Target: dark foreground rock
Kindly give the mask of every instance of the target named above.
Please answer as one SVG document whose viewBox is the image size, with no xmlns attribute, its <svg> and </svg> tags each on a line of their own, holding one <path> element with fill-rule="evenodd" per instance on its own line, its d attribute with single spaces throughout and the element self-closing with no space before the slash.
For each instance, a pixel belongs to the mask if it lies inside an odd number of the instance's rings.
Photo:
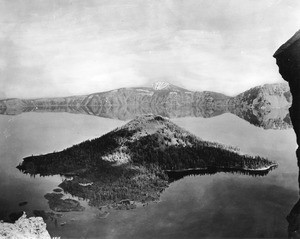
<svg viewBox="0 0 300 239">
<path fill-rule="evenodd" d="M 285 81 L 286 80 L 289 84 L 291 93 L 293 98 L 292 102 L 292 106 L 290 108 L 290 117 L 296 134 L 298 147 L 297 151 L 298 163 L 298 167 L 300 162 L 300 98 L 300 30 L 293 35 L 292 37 L 275 52 L 274 57 L 276 58 L 276 62 L 279 67 L 279 71 Z M 289 238 L 299 238 L 300 226 L 300 199 L 294 206 L 291 211 L 287 217 L 287 220 L 289 224 L 288 229 L 288 234 Z M 300 171 L 298 181 L 300 187 Z"/>
<path fill-rule="evenodd" d="M 283 78 L 285 80 L 289 83 L 290 89 L 292 96 L 292 105 L 290 108 L 290 116 L 297 138 L 298 147 L 300 144 L 300 31 L 298 31 L 292 37 L 275 52 L 274 57 L 276 58 L 276 62 L 279 67 L 279 71 Z M 300 156 L 298 152 L 298 157 Z"/>
</svg>

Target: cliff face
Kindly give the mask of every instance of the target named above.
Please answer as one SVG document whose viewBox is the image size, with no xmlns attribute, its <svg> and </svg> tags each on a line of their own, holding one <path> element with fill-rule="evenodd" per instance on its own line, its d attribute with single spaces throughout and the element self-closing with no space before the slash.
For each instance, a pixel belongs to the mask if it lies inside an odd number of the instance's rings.
<svg viewBox="0 0 300 239">
<path fill-rule="evenodd" d="M 292 105 L 290 108 L 290 116 L 297 138 L 298 150 L 297 148 L 298 167 L 300 162 L 300 29 L 290 39 L 277 50 L 273 56 L 276 58 L 276 62 L 279 67 L 279 71 L 285 81 L 286 80 L 289 84 L 291 93 L 293 98 Z M 289 224 L 288 229 L 288 238 L 299 238 L 300 216 L 300 199 L 294 206 L 288 216 L 287 215 L 287 220 Z M 298 180 L 300 185 L 300 175 Z"/>
<path fill-rule="evenodd" d="M 290 115 L 297 138 L 298 146 L 300 146 L 300 29 L 295 35 L 284 44 L 277 50 L 273 56 L 276 58 L 276 62 L 279 67 L 279 71 L 285 81 L 286 80 L 289 84 L 291 93 L 293 98 L 292 105 L 290 108 Z M 300 155 L 300 151 L 298 147 L 297 154 L 299 159 Z"/>
</svg>

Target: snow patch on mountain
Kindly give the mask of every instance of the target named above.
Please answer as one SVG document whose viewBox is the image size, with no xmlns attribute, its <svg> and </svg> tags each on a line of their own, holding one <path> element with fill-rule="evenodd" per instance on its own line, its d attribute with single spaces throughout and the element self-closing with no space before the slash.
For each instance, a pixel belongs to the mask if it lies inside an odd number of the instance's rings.
<svg viewBox="0 0 300 239">
<path fill-rule="evenodd" d="M 162 90 L 167 89 L 170 85 L 169 83 L 161 81 L 159 81 L 154 83 L 153 84 L 153 89 L 156 90 Z"/>
</svg>

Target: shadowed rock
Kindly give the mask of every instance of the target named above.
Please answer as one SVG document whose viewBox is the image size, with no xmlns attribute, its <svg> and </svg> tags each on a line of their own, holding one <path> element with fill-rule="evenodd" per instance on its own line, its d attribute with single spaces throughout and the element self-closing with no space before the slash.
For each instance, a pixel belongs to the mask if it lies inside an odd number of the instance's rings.
<svg viewBox="0 0 300 239">
<path fill-rule="evenodd" d="M 300 144 L 300 30 L 294 34 L 294 36 L 290 39 L 277 50 L 273 56 L 276 58 L 276 62 L 279 67 L 279 71 L 285 81 L 286 80 L 289 84 L 291 93 L 293 98 L 292 102 L 292 106 L 290 108 L 290 116 L 297 138 L 298 147 Z M 299 147 L 297 151 L 299 159 Z"/>
<path fill-rule="evenodd" d="M 277 50 L 273 56 L 276 58 L 276 62 L 279 67 L 279 71 L 285 81 L 286 80 L 289 84 L 291 93 L 293 98 L 292 102 L 292 106 L 290 108 L 290 117 L 296 134 L 298 147 L 297 151 L 298 165 L 299 167 L 300 152 L 299 148 L 300 144 L 300 29 L 290 39 Z M 300 238 L 300 199 L 294 206 L 288 216 L 287 215 L 287 220 L 289 224 L 288 229 L 288 234 L 289 238 Z"/>
</svg>

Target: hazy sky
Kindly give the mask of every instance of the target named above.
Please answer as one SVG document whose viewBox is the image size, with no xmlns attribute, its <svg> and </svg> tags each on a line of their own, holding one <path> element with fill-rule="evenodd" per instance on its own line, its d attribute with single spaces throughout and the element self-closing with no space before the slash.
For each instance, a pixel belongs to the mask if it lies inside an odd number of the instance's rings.
<svg viewBox="0 0 300 239">
<path fill-rule="evenodd" d="M 300 1 L 291 0 L 89 0 L 0 0 L 0 98 L 9 97 L 30 98 L 93 93 L 122 87 L 141 86 L 150 86 L 152 82 L 163 80 L 191 90 L 211 90 L 234 95 L 254 86 L 266 83 L 283 82 L 272 56 L 276 49 L 296 32 L 300 27 Z"/>
</svg>

